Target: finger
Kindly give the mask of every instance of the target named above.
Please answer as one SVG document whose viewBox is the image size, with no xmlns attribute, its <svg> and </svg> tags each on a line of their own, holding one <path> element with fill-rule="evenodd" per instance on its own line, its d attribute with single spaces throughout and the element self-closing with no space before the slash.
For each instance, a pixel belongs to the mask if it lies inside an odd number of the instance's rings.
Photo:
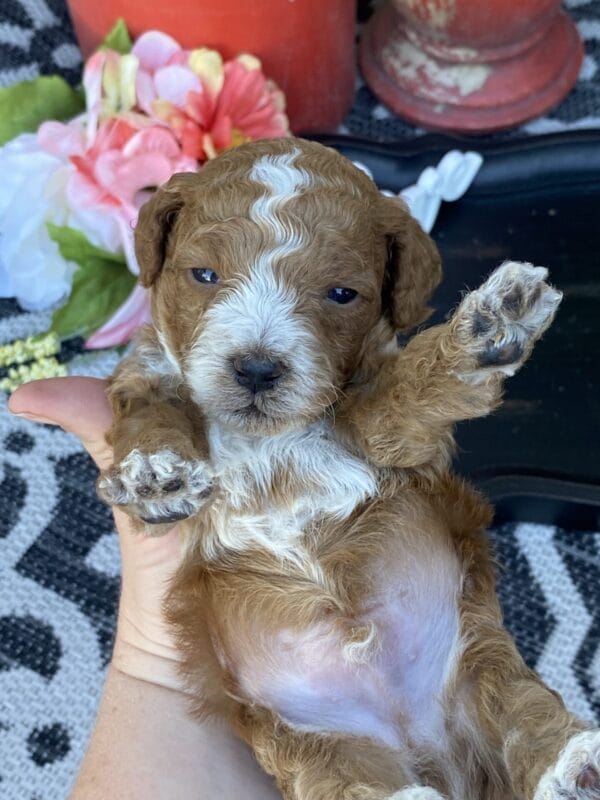
<svg viewBox="0 0 600 800">
<path fill-rule="evenodd" d="M 155 576 L 158 581 L 164 580 L 165 576 L 170 577 L 180 562 L 181 558 L 181 545 L 178 528 L 174 527 L 166 533 L 160 536 L 145 536 L 139 529 L 135 527 L 130 518 L 118 508 L 113 508 L 116 528 L 120 536 L 120 548 L 124 575 L 131 564 L 135 567 Z"/>
<path fill-rule="evenodd" d="M 10 412 L 42 423 L 57 425 L 77 436 L 100 468 L 106 468 L 112 464 L 112 452 L 105 439 L 105 435 L 111 424 L 112 414 L 106 394 L 106 381 L 88 377 L 67 377 L 34 381 L 21 386 L 11 396 L 8 406 Z"/>
<path fill-rule="evenodd" d="M 93 378 L 77 377 L 68 377 L 34 381 L 21 386 L 11 396 L 8 403 L 10 412 L 38 422 L 57 425 L 77 436 L 100 468 L 108 468 L 113 462 L 112 450 L 105 441 L 105 434 L 112 422 L 112 414 L 106 394 L 106 381 Z M 154 542 L 165 540 L 163 544 L 144 544 L 146 539 L 123 512 L 114 509 L 117 530 L 120 534 L 124 564 L 139 558 L 139 553 L 145 548 L 149 555 L 169 555 L 171 561 L 179 559 L 178 535 L 172 532 Z"/>
</svg>

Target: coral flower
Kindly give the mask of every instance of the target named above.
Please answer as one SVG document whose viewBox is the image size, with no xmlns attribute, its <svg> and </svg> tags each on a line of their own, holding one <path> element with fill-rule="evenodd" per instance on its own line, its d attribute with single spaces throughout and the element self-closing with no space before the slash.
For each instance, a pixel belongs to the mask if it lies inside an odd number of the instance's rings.
<svg viewBox="0 0 600 800">
<path fill-rule="evenodd" d="M 256 58 L 246 54 L 225 63 L 216 51 L 204 48 L 188 51 L 182 49 L 172 38 L 157 32 L 150 32 L 140 36 L 131 53 L 138 59 L 137 88 L 138 105 L 142 110 L 170 127 L 180 143 L 184 153 L 202 162 L 229 148 L 253 139 L 290 135 L 288 121 L 284 112 L 285 102 L 283 94 L 272 81 L 267 80 L 261 70 L 261 62 Z"/>
<path fill-rule="evenodd" d="M 156 101 L 153 108 L 159 117 L 162 113 L 178 136 L 178 125 L 183 120 L 181 143 L 184 152 L 201 160 L 214 157 L 224 150 L 250 140 L 290 135 L 287 120 L 283 112 L 284 106 L 283 95 L 272 83 L 266 80 L 260 69 L 260 64 L 253 65 L 249 56 L 225 63 L 223 87 L 217 96 L 211 94 L 209 90 L 189 91 L 183 112 Z"/>
<path fill-rule="evenodd" d="M 73 250 L 68 262 L 53 237 L 50 225 L 78 230 L 91 245 L 125 257 L 130 272 L 139 273 L 133 245 L 133 231 L 140 208 L 154 189 L 167 181 L 175 172 L 196 171 L 202 163 L 228 149 L 249 140 L 290 135 L 283 93 L 263 75 L 260 60 L 246 54 L 225 63 L 218 52 L 205 48 L 186 50 L 166 34 L 154 31 L 141 35 L 127 55 L 108 49 L 93 54 L 86 63 L 83 79 L 87 111 L 69 122 L 48 121 L 41 125 L 36 136 L 25 134 L 0 149 L 0 163 L 7 167 L 0 197 L 0 296 L 16 296 L 27 308 L 44 309 L 68 296 L 78 259 Z M 112 316 L 87 342 L 88 347 L 106 347 L 126 342 L 139 325 L 149 320 L 148 292 L 138 285 Z M 32 276 L 43 276 L 43 280 L 32 280 Z"/>
</svg>

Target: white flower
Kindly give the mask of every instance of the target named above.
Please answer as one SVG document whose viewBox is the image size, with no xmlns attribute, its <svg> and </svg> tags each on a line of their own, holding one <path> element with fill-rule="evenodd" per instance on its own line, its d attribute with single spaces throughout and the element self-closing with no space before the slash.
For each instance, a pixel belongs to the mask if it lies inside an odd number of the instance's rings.
<svg viewBox="0 0 600 800">
<path fill-rule="evenodd" d="M 50 154 L 40 147 L 35 134 L 22 134 L 0 149 L 0 279 L 0 297 L 15 297 L 25 310 L 43 310 L 65 299 L 70 290 L 76 265 L 63 259 L 57 244 L 51 239 L 47 229 L 47 223 L 76 228 L 82 231 L 92 244 L 117 253 L 121 248 L 122 237 L 116 218 L 100 210 L 70 208 L 67 201 L 67 182 L 74 169 L 68 158 Z"/>
<path fill-rule="evenodd" d="M 60 300 L 68 293 L 74 268 L 62 258 L 57 245 L 50 238 L 45 224 L 49 221 L 64 226 L 67 214 L 61 198 L 60 173 L 66 168 L 60 160 L 40 150 L 34 134 L 23 134 L 10 142 L 0 150 L 0 254 L 0 297 L 16 297 L 23 308 L 30 310 L 44 309 Z"/>
</svg>

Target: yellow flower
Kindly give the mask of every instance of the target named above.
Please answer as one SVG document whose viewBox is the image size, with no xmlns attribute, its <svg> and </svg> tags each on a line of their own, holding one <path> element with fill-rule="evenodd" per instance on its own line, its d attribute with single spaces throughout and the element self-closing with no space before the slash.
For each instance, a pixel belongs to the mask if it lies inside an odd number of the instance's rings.
<svg viewBox="0 0 600 800">
<path fill-rule="evenodd" d="M 12 367 L 8 372 L 8 376 L 0 381 L 0 390 L 9 393 L 14 391 L 21 385 L 34 380 L 55 377 L 63 377 L 67 375 L 68 371 L 66 365 L 59 363 L 55 357 L 43 358 L 30 364 L 22 364 L 16 367 Z"/>
<path fill-rule="evenodd" d="M 223 60 L 221 56 L 217 51 L 206 48 L 200 48 L 191 51 L 188 57 L 188 65 L 193 72 L 199 76 L 203 83 L 213 96 L 221 91 L 224 81 L 224 73 Z"/>
<path fill-rule="evenodd" d="M 99 50 L 90 57 L 86 63 L 84 71 L 83 82 L 86 97 L 88 133 L 91 137 L 95 136 L 98 122 L 116 115 L 132 114 L 137 102 L 136 95 L 136 80 L 139 64 L 138 58 L 132 54 L 123 55 L 111 50 Z"/>
<path fill-rule="evenodd" d="M 130 54 L 124 55 L 115 54 L 111 52 L 110 55 L 115 57 L 108 57 L 105 63 L 102 76 L 102 86 L 104 93 L 102 113 L 102 117 L 109 117 L 115 114 L 131 110 L 136 105 L 136 78 L 139 62 L 136 56 Z"/>
<path fill-rule="evenodd" d="M 31 336 L 26 339 L 16 340 L 10 343 L 4 345 L 0 345 L 0 367 L 16 364 L 22 364 L 28 361 L 34 360 L 53 355 L 59 352 L 60 348 L 60 342 L 58 336 L 51 332 L 41 336 Z"/>
</svg>

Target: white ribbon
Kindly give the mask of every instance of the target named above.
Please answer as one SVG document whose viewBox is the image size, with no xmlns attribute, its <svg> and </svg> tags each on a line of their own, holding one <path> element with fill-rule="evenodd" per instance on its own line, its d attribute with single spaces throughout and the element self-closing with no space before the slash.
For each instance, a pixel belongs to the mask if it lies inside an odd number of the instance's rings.
<svg viewBox="0 0 600 800">
<path fill-rule="evenodd" d="M 452 202 L 458 199 L 468 190 L 483 162 L 483 157 L 478 153 L 471 151 L 464 153 L 453 149 L 445 154 L 437 166 L 426 168 L 419 177 L 416 183 L 402 190 L 399 195 L 407 204 L 413 217 L 418 220 L 424 230 L 429 233 L 433 227 L 442 201 Z M 352 162 L 360 169 L 372 177 L 370 170 L 361 162 Z M 383 194 L 394 197 L 394 193 L 384 190 Z"/>
</svg>

